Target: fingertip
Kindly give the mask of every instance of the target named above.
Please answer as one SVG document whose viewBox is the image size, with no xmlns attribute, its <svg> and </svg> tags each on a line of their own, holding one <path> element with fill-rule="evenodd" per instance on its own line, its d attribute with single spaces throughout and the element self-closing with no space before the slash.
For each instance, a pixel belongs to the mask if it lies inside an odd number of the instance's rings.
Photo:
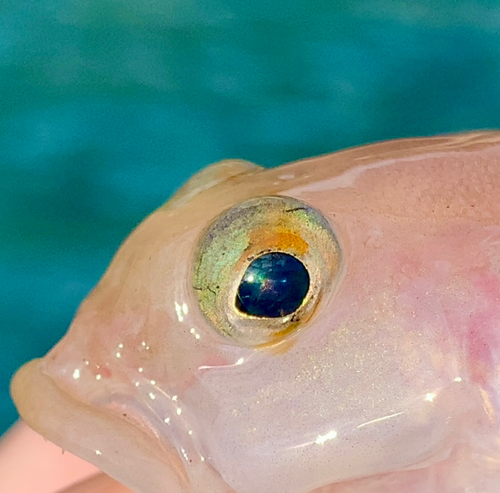
<svg viewBox="0 0 500 493">
<path fill-rule="evenodd" d="M 59 447 L 48 441 L 32 430 L 24 422 L 19 421 L 3 436 L 0 442 L 0 492 L 9 491 L 20 493 L 51 493 L 97 473 L 98 469 L 70 453 L 64 451 Z"/>
<path fill-rule="evenodd" d="M 71 486 L 63 490 L 61 490 L 57 493 L 132 493 L 132 491 L 124 486 L 118 483 L 107 475 L 101 473 L 96 475 L 77 484 Z"/>
</svg>

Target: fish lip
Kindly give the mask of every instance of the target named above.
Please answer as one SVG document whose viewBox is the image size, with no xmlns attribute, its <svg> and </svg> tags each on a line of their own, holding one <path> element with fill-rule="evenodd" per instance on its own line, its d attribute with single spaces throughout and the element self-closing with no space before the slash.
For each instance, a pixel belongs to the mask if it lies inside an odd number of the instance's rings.
<svg viewBox="0 0 500 493">
<path fill-rule="evenodd" d="M 106 410 L 96 409 L 74 398 L 60 388 L 52 377 L 43 372 L 42 360 L 37 359 L 23 365 L 14 376 L 11 383 L 11 395 L 24 421 L 33 429 L 54 443 L 95 465 L 112 477 L 136 491 L 167 491 L 171 493 L 186 493 L 190 491 L 186 471 L 178 466 L 174 451 L 168 451 L 152 440 L 141 430 L 127 421 L 118 419 L 110 419 L 111 415 Z"/>
</svg>

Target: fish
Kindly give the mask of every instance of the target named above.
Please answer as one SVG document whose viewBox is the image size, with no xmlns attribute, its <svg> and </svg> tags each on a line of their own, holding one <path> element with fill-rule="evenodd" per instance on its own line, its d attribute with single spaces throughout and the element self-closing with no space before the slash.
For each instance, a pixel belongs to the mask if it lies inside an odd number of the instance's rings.
<svg viewBox="0 0 500 493">
<path fill-rule="evenodd" d="M 165 205 L 145 219 L 123 243 L 99 283 L 82 303 L 65 337 L 44 357 L 25 364 L 12 379 L 11 394 L 25 423 L 52 442 L 93 464 L 134 491 L 142 493 L 459 493 L 499 493 L 500 477 L 500 132 L 485 131 L 397 140 L 357 147 L 268 169 L 245 161 L 225 160 L 196 173 Z"/>
</svg>

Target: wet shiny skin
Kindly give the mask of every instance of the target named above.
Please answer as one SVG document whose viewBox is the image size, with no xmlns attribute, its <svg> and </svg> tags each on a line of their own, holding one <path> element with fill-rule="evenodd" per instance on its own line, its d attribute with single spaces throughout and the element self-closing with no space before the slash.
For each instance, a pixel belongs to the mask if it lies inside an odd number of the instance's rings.
<svg viewBox="0 0 500 493">
<path fill-rule="evenodd" d="M 469 491 L 497 493 L 500 482 L 500 133 L 480 133 L 390 142 L 353 149 L 268 170 L 242 162 L 225 162 L 204 170 L 163 207 L 146 219 L 127 239 L 97 287 L 83 303 L 65 338 L 43 359 L 24 365 L 13 381 L 13 395 L 22 416 L 35 429 L 54 442 L 93 463 L 138 492 L 307 493 L 317 489 L 337 493 L 452 493 Z M 214 330 L 198 306 L 191 281 L 194 253 L 202 233 L 222 211 L 253 197 L 276 195 L 295 198 L 317 209 L 330 224 L 341 248 L 342 265 L 333 285 L 323 293 L 310 317 L 277 342 L 265 347 L 242 346 Z"/>
</svg>

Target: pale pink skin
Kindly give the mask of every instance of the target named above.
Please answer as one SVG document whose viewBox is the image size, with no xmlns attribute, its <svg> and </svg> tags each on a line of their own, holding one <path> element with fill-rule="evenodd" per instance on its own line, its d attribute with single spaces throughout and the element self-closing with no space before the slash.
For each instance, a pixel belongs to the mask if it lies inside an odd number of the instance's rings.
<svg viewBox="0 0 500 493">
<path fill-rule="evenodd" d="M 198 174 L 169 202 L 145 220 L 127 239 L 97 287 L 83 303 L 65 338 L 43 359 L 26 364 L 13 381 L 13 396 L 26 423 L 50 440 L 90 462 L 137 492 L 250 493 L 307 493 L 315 490 L 336 493 L 452 493 L 467 491 L 497 493 L 500 482 L 500 162 L 500 133 L 489 132 L 396 141 L 348 150 L 267 170 L 242 162 L 222 162 Z M 343 257 L 342 274 L 309 321 L 279 347 L 265 349 L 246 348 L 214 331 L 201 312 L 191 285 L 194 250 L 204 230 L 220 212 L 251 197 L 276 194 L 297 198 L 317 209 L 329 221 L 339 241 Z"/>
</svg>

